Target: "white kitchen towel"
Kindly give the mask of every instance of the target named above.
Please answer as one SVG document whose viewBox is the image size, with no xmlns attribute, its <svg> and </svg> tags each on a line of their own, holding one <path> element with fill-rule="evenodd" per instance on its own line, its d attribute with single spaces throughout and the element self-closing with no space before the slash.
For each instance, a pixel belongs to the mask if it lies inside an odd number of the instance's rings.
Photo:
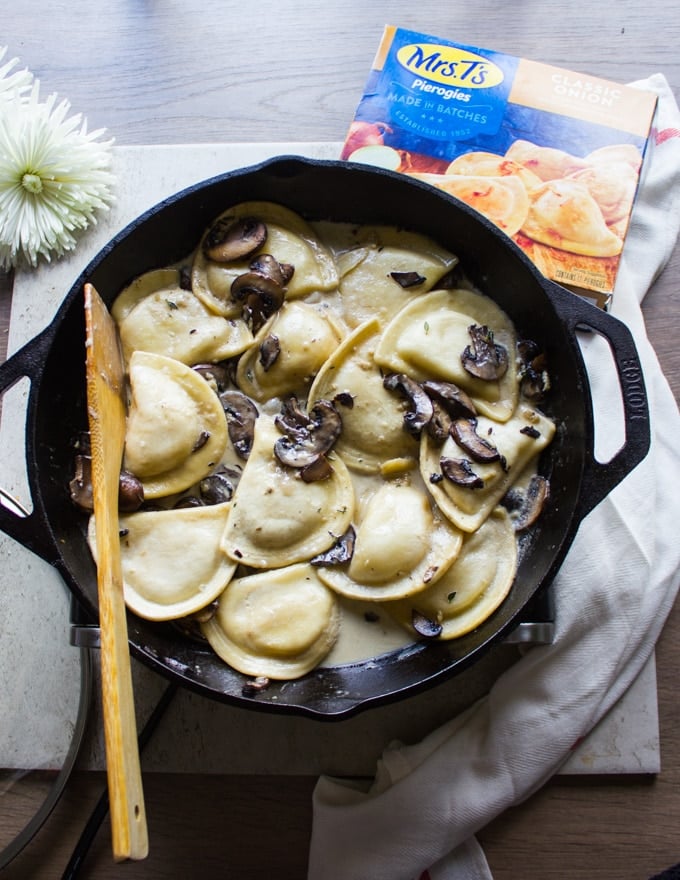
<svg viewBox="0 0 680 880">
<path fill-rule="evenodd" d="M 671 254 L 680 228 L 680 113 L 664 75 L 658 74 L 633 85 L 655 91 L 660 96 L 651 153 L 640 189 L 616 287 L 612 312 L 627 323 L 635 338 L 645 375 L 652 427 L 652 445 L 647 457 L 584 521 L 555 582 L 557 633 L 553 645 L 532 648 L 498 679 L 487 696 L 415 745 L 389 744 L 379 762 L 373 784 L 367 792 L 344 780 L 321 777 L 315 789 L 308 880 L 489 880 L 492 874 L 473 834 L 506 809 L 526 799 L 557 771 L 577 742 L 588 733 L 625 692 L 650 656 L 676 595 L 680 576 L 680 549 L 677 530 L 680 519 L 680 497 L 678 493 L 680 413 L 647 337 L 639 303 Z M 608 408 L 611 369 L 602 348 L 588 342 L 587 364 L 597 408 L 596 428 L 605 434 L 616 407 Z"/>
</svg>

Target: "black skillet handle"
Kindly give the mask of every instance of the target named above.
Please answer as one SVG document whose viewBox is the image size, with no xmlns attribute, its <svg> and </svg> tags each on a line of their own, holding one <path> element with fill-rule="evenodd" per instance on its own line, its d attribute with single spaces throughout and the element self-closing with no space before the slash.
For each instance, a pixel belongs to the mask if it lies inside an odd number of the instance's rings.
<svg viewBox="0 0 680 880">
<path fill-rule="evenodd" d="M 52 543 L 46 519 L 33 497 L 33 511 L 25 515 L 18 508 L 12 509 L 4 503 L 0 503 L 0 529 L 8 535 L 52 565 L 57 559 L 56 549 Z M 22 378 L 28 378 L 32 383 L 38 379 L 42 373 L 47 353 L 51 344 L 54 331 L 51 326 L 30 341 L 0 366 L 0 397 Z M 27 423 L 25 451 L 26 456 L 30 447 L 28 439 L 31 426 Z M 30 402 L 27 411 L 27 420 L 31 419 L 31 407 Z M 29 480 L 31 469 L 29 464 Z M 8 454 L 4 449 L 3 454 Z"/>
<path fill-rule="evenodd" d="M 622 397 L 625 440 L 619 451 L 608 462 L 599 462 L 595 457 L 591 437 L 586 459 L 577 515 L 582 519 L 601 502 L 647 455 L 651 441 L 650 420 L 646 389 L 640 360 L 631 332 L 624 323 L 578 296 L 549 281 L 548 286 L 551 297 L 561 317 L 574 338 L 576 330 L 584 329 L 597 333 L 606 339 L 609 344 L 618 375 Z"/>
</svg>

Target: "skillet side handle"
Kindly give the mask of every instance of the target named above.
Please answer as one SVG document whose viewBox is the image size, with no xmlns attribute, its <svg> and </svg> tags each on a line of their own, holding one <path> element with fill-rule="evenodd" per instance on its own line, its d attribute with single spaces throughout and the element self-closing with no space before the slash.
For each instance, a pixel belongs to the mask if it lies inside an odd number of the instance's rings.
<svg viewBox="0 0 680 880">
<path fill-rule="evenodd" d="M 55 564 L 58 557 L 56 550 L 50 538 L 50 532 L 45 515 L 32 497 L 33 511 L 27 515 L 23 514 L 19 507 L 10 507 L 8 500 L 0 501 L 0 529 L 6 534 L 43 559 L 50 564 Z M 22 378 L 28 378 L 31 382 L 31 395 L 34 382 L 41 376 L 53 333 L 52 328 L 48 327 L 19 350 L 0 366 L 0 397 Z M 27 412 L 26 439 L 25 454 L 28 460 L 30 446 L 29 437 L 32 432 L 30 401 Z M 29 480 L 32 484 L 31 463 L 27 461 Z M 31 486 L 32 495 L 35 495 L 33 486 Z"/>
<path fill-rule="evenodd" d="M 608 342 L 618 375 L 622 397 L 625 438 L 622 446 L 608 462 L 600 462 L 595 458 L 592 443 L 588 449 L 578 512 L 579 520 L 592 511 L 647 455 L 651 442 L 650 418 L 646 388 L 640 359 L 630 330 L 623 322 L 571 292 L 551 283 L 551 292 L 561 314 L 569 326 L 573 335 L 577 329 L 586 329 L 598 333 Z"/>
</svg>

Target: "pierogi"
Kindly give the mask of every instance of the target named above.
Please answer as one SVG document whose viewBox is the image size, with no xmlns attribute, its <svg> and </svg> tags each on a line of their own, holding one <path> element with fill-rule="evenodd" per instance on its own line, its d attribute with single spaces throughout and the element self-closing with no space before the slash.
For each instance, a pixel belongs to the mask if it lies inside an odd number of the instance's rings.
<svg viewBox="0 0 680 880">
<path fill-rule="evenodd" d="M 381 340 L 380 325 L 378 319 L 371 319 L 351 333 L 329 358 L 319 372 L 309 394 L 311 403 L 320 399 L 338 399 L 342 417 L 343 429 L 335 448 L 349 466 L 359 472 L 378 473 L 387 461 L 409 458 L 415 462 L 418 452 L 417 441 L 403 430 L 403 407 L 401 401 L 384 387 L 382 372 L 375 359 L 375 350 Z"/>
<path fill-rule="evenodd" d="M 463 201 L 493 222 L 509 236 L 515 235 L 522 226 L 528 213 L 529 203 L 526 185 L 519 175 L 504 175 L 494 176 L 484 175 L 438 174 L 411 172 L 410 176 L 435 186 Z"/>
<path fill-rule="evenodd" d="M 221 542 L 224 553 L 233 561 L 259 569 L 272 569 L 306 560 L 329 548 L 335 536 L 343 533 L 351 523 L 354 510 L 354 489 L 346 466 L 340 457 L 334 454 L 330 463 L 331 473 L 323 480 L 307 482 L 279 461 L 274 453 L 274 446 L 280 435 L 271 416 L 263 415 L 257 418 L 254 443 L 236 490 Z"/>
<path fill-rule="evenodd" d="M 381 601 L 415 595 L 442 576 L 458 555 L 463 535 L 433 508 L 425 492 L 405 482 L 385 482 L 365 502 L 356 522 L 356 541 L 351 560 L 347 567 L 321 565 L 318 570 L 320 579 L 337 592 L 351 598 Z"/>
<path fill-rule="evenodd" d="M 293 394 L 306 397 L 312 381 L 325 361 L 333 354 L 343 337 L 343 328 L 332 313 L 320 306 L 292 300 L 284 304 L 259 331 L 248 351 L 239 359 L 236 379 L 239 388 L 250 397 L 261 403 L 271 399 Z M 272 363 L 267 357 L 266 350 L 268 343 L 276 346 L 276 356 Z"/>
<path fill-rule="evenodd" d="M 404 308 L 384 330 L 374 355 L 376 363 L 385 370 L 407 374 L 419 380 L 436 379 L 449 381 L 466 390 L 480 411 L 499 421 L 506 421 L 516 409 L 519 392 L 515 358 L 509 358 L 507 368 L 501 377 L 494 379 L 481 379 L 467 371 L 460 356 L 451 356 L 452 351 L 461 355 L 470 342 L 469 329 L 471 325 L 487 326 L 493 328 L 494 340 L 508 351 L 514 351 L 516 340 L 512 322 L 490 298 L 466 289 L 436 290 L 421 297 Z"/>
<path fill-rule="evenodd" d="M 449 436 L 442 445 L 437 444 L 425 433 L 421 442 L 421 473 L 438 506 L 455 526 L 466 532 L 474 532 L 480 527 L 496 507 L 528 463 L 536 458 L 552 441 L 555 430 L 554 423 L 535 408 L 522 403 L 508 422 L 496 422 L 483 416 L 476 419 L 475 430 L 477 435 L 492 443 L 500 457 L 494 461 L 471 463 L 470 468 L 479 483 L 473 490 L 448 479 L 442 478 L 442 460 L 460 459 L 461 448 L 453 437 Z"/>
<path fill-rule="evenodd" d="M 239 355 L 253 344 L 253 333 L 241 318 L 225 318 L 212 312 L 190 291 L 184 290 L 176 283 L 150 291 L 127 310 L 118 323 L 124 359 L 128 362 L 134 351 L 146 351 L 171 357 L 189 366 L 202 362 L 216 362 Z"/>
<path fill-rule="evenodd" d="M 246 676 L 283 679 L 301 677 L 330 654 L 343 657 L 343 618 L 364 623 L 366 644 L 361 656 L 371 656 L 371 615 L 382 617 L 405 638 L 454 638 L 474 628 L 494 612 L 512 587 L 517 561 L 517 531 L 530 521 L 502 507 L 511 494 L 525 496 L 526 474 L 539 470 L 539 457 L 554 437 L 555 425 L 524 392 L 550 389 L 541 355 L 519 340 L 513 323 L 492 298 L 474 289 L 449 251 L 425 236 L 389 227 L 308 221 L 284 206 L 262 201 L 229 206 L 210 224 L 186 262 L 145 273 L 121 291 L 113 306 L 128 367 L 129 401 L 124 467 L 142 484 L 145 502 L 120 518 L 126 601 L 131 611 L 155 621 L 200 616 L 201 635 L 225 662 Z M 483 181 L 498 193 L 520 192 L 511 209 L 527 216 L 527 182 L 544 185 L 510 161 L 479 154 L 448 174 L 457 186 Z M 540 498 L 549 504 L 548 479 L 542 479 Z M 432 633 L 412 623 L 424 618 Z"/>
<path fill-rule="evenodd" d="M 141 511 L 120 517 L 121 559 L 125 601 L 133 612 L 146 619 L 159 621 L 176 619 L 198 612 L 221 594 L 234 575 L 237 564 L 220 552 L 219 541 L 224 530 L 230 503 L 159 511 Z M 92 516 L 88 536 L 92 552 L 96 553 L 95 522 Z"/>
<path fill-rule="evenodd" d="M 192 270 L 192 290 L 210 311 L 232 318 L 240 313 L 230 296 L 231 287 L 235 279 L 247 270 L 253 257 L 262 252 L 273 255 L 279 263 L 294 266 L 295 270 L 287 289 L 287 299 L 299 298 L 317 291 L 326 292 L 336 288 L 338 280 L 336 266 L 329 252 L 303 218 L 288 208 L 267 202 L 247 202 L 233 207 L 219 216 L 205 233 L 194 256 Z M 248 255 L 247 259 L 240 258 L 222 263 L 206 256 L 204 244 L 215 223 L 228 223 L 234 219 L 259 217 L 266 223 L 267 235 L 263 244 Z"/>
<path fill-rule="evenodd" d="M 206 638 L 217 654 L 236 669 L 250 675 L 275 679 L 291 679 L 299 677 L 314 668 L 332 648 L 338 636 L 340 624 L 339 608 L 333 593 L 321 581 L 310 564 L 299 564 L 269 572 L 248 575 L 234 580 L 219 598 L 215 615 L 201 626 Z"/>
<path fill-rule="evenodd" d="M 418 618 L 433 622 L 442 628 L 438 638 L 447 639 L 460 637 L 474 629 L 496 610 L 509 593 L 514 579 L 517 560 L 517 546 L 514 532 L 508 513 L 498 506 L 476 531 L 466 536 L 458 558 L 443 576 L 420 593 L 413 600 L 389 603 L 386 607 L 392 616 L 418 636 Z"/>
<path fill-rule="evenodd" d="M 161 355 L 138 351 L 133 353 L 129 365 L 130 401 L 127 420 L 124 462 L 126 468 L 142 481 L 146 499 L 155 499 L 186 490 L 208 474 L 226 450 L 228 438 L 226 418 L 220 401 L 198 373 L 177 360 Z"/>
</svg>

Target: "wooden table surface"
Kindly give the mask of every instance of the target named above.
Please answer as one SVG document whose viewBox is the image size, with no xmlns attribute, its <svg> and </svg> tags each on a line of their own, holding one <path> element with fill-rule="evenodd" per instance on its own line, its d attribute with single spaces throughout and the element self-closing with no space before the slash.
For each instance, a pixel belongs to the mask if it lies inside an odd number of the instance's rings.
<svg viewBox="0 0 680 880">
<path fill-rule="evenodd" d="M 390 23 L 624 82 L 661 72 L 680 96 L 680 17 L 672 0 L 608 0 L 583 7 L 554 0 L 447 4 L 438 0 L 353 2 L 264 0 L 252 7 L 229 2 L 206 4 L 188 0 L 109 0 L 105 2 L 28 0 L 4 5 L 0 42 L 41 80 L 43 98 L 55 90 L 88 118 L 90 129 L 106 127 L 119 144 L 269 141 L 341 141 L 353 113 L 384 25 Z M 662 770 L 656 778 L 557 778 L 531 799 L 492 822 L 479 836 L 496 880 L 563 878 L 642 880 L 680 861 L 680 709 L 676 671 L 680 663 L 680 610 L 675 607 L 657 649 Z M 144 780 L 152 851 L 147 861 L 118 865 L 112 862 L 107 822 L 101 830 L 82 875 L 100 880 L 174 877 L 304 878 L 311 819 L 313 777 L 218 777 L 153 773 Z M 6 871 L 7 878 L 58 878 L 104 781 L 100 774 L 77 772 L 46 828 Z M 680 296 L 677 285 L 680 249 L 644 301 L 649 333 L 677 398 L 680 391 Z M 11 286 L 5 277 L 0 287 L 0 346 L 6 340 Z M 8 821 L 4 799 L 0 795 L 0 823 Z"/>
</svg>

